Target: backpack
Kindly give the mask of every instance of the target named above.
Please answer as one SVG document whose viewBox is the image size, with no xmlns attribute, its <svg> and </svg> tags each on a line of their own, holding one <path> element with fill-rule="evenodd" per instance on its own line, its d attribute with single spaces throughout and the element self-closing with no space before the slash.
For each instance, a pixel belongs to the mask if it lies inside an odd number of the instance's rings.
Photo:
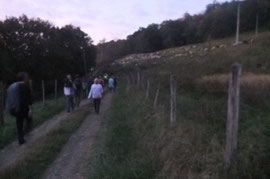
<svg viewBox="0 0 270 179">
<path fill-rule="evenodd" d="M 14 116 L 18 113 L 20 109 L 19 88 L 19 84 L 16 82 L 15 82 L 11 84 L 7 90 L 6 107 L 6 111 L 10 113 L 10 114 Z"/>
</svg>

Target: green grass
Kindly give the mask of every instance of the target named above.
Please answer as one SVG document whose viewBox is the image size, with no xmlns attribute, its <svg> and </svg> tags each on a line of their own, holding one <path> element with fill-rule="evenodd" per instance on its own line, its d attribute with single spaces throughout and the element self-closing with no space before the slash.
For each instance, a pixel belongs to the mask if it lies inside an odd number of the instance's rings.
<svg viewBox="0 0 270 179">
<path fill-rule="evenodd" d="M 57 101 L 53 100 L 49 100 L 45 103 L 45 107 L 41 102 L 33 104 L 33 128 L 34 128 L 40 125 L 44 122 L 52 117 L 64 109 L 65 103 L 64 98 L 58 98 Z M 15 118 L 7 114 L 5 116 L 5 122 L 4 124 L 0 126 L 0 149 L 4 148 L 7 145 L 15 140 L 16 140 L 16 122 Z"/>
<path fill-rule="evenodd" d="M 89 114 L 89 110 L 85 109 L 79 109 L 72 113 L 66 120 L 61 123 L 61 125 L 39 140 L 35 142 L 28 147 L 32 150 L 26 154 L 25 158 L 17 163 L 16 165 L 10 168 L 4 172 L 0 174 L 0 178 L 11 179 L 15 178 L 22 179 L 35 179 L 40 177 L 51 163 L 53 162 L 57 155 L 61 150 L 63 146 L 68 140 L 73 133 L 80 125 L 85 118 Z"/>
<path fill-rule="evenodd" d="M 90 161 L 90 165 L 89 178 L 116 179 L 122 179 L 133 178 L 144 179 L 152 178 L 154 173 L 154 169 L 153 164 L 151 159 L 140 145 L 139 146 L 138 136 L 133 124 L 133 120 L 139 117 L 144 117 L 140 115 L 142 115 L 144 110 L 143 106 L 138 103 L 129 103 L 128 98 L 124 93 L 123 88 L 118 88 L 117 94 L 115 94 L 110 112 L 106 115 L 105 119 L 102 123 L 101 131 L 99 133 L 98 142 L 93 153 Z"/>
<path fill-rule="evenodd" d="M 174 54 L 182 53 L 183 49 L 170 49 L 164 50 L 161 54 L 161 61 L 160 65 L 150 66 L 146 64 L 139 65 L 137 69 L 141 68 L 144 76 L 151 81 L 150 97 L 149 102 L 153 103 L 155 91 L 159 82 L 161 83 L 159 102 L 160 106 L 156 109 L 152 109 L 148 104 L 142 103 L 143 107 L 148 109 L 137 118 L 134 128 L 135 131 L 139 131 L 138 142 L 147 150 L 154 162 L 153 166 L 158 166 L 158 171 L 155 175 L 155 178 L 226 178 L 224 171 L 224 161 L 223 157 L 225 146 L 225 137 L 227 113 L 227 85 L 220 87 L 216 87 L 209 85 L 202 86 L 196 81 L 207 75 L 229 74 L 232 64 L 236 62 L 241 63 L 243 67 L 243 72 L 257 74 L 270 74 L 270 45 L 269 40 L 270 36 L 270 32 L 264 32 L 256 39 L 254 44 L 244 44 L 236 47 L 229 45 L 225 48 L 216 49 L 203 55 L 196 53 L 192 55 L 178 57 Z M 239 124 L 237 162 L 229 174 L 229 178 L 253 179 L 254 178 L 270 178 L 270 146 L 269 142 L 270 138 L 270 94 L 269 90 L 256 90 L 257 88 L 249 89 L 241 88 L 241 103 Z M 170 74 L 175 74 L 177 77 L 177 121 L 174 125 L 170 125 L 169 118 L 169 99 L 170 88 L 169 84 Z M 135 90 L 132 86 L 129 98 L 130 106 L 140 100 L 139 96 L 143 96 L 146 92 Z M 223 39 L 213 42 L 216 44 L 220 44 L 232 42 L 232 39 Z M 197 49 L 204 48 L 208 44 L 197 44 Z M 251 38 L 247 34 L 245 38 Z M 129 118 L 133 118 L 132 114 Z"/>
<path fill-rule="evenodd" d="M 155 110 L 151 106 L 154 99 L 153 96 L 147 102 L 143 102 L 143 98 L 145 94 L 145 89 L 137 91 L 136 87 L 132 87 L 129 95 L 125 101 L 129 101 L 127 108 L 135 111 L 128 116 L 132 121 L 132 128 L 137 137 L 137 141 L 148 154 L 152 161 L 152 166 L 156 166 L 154 173 L 150 178 L 183 178 L 187 177 L 196 178 L 226 178 L 223 168 L 223 154 L 225 146 L 225 141 L 227 102 L 226 96 L 217 97 L 210 94 L 201 96 L 190 93 L 179 92 L 177 105 L 178 107 L 177 121 L 174 125 L 170 125 L 169 118 L 169 96 L 162 93 L 162 100 L 160 100 L 160 106 Z M 269 118 L 270 112 L 264 107 L 247 104 L 242 99 L 241 106 L 239 133 L 238 159 L 237 164 L 232 170 L 229 176 L 232 178 L 269 178 L 269 166 L 267 163 L 269 159 L 270 149 L 268 142 L 270 136 L 269 129 L 270 125 Z M 136 106 L 138 103 L 143 110 L 140 111 L 140 116 L 136 115 Z"/>
</svg>

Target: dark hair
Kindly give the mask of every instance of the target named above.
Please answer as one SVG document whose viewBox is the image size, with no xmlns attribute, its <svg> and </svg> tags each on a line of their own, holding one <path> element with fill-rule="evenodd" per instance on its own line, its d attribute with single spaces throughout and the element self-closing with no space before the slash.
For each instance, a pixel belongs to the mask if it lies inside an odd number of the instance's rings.
<svg viewBox="0 0 270 179">
<path fill-rule="evenodd" d="M 16 79 L 17 77 L 17 81 L 25 81 L 26 78 L 28 78 L 28 74 L 25 72 L 20 72 L 18 73 Z"/>
</svg>

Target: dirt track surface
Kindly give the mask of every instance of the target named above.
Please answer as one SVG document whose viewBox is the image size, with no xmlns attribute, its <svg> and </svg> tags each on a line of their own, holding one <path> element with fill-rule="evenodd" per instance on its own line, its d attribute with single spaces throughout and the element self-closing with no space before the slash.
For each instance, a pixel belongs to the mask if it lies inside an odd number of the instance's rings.
<svg viewBox="0 0 270 179">
<path fill-rule="evenodd" d="M 67 113 L 64 111 L 60 113 L 59 113 L 49 120 L 45 122 L 40 126 L 36 128 L 27 135 L 25 137 L 26 142 L 23 146 L 19 146 L 17 141 L 15 141 L 0 151 L 0 172 L 13 165 L 16 164 L 17 161 L 22 160 L 25 155 L 32 149 L 28 148 L 36 141 L 47 134 L 51 131 L 58 127 L 61 123 L 63 121 L 67 119 L 67 117 L 72 113 Z M 89 100 L 85 100 L 81 102 L 81 106 L 89 105 Z"/>
<path fill-rule="evenodd" d="M 103 119 L 106 112 L 111 107 L 112 93 L 108 93 L 103 99 L 101 103 L 101 110 L 99 115 L 97 115 L 93 112 L 89 115 L 86 118 L 78 130 L 73 134 L 56 159 L 46 171 L 42 177 L 44 179 L 78 179 L 87 178 L 88 164 L 94 141 L 96 137 L 98 131 L 100 127 L 101 120 Z"/>
</svg>

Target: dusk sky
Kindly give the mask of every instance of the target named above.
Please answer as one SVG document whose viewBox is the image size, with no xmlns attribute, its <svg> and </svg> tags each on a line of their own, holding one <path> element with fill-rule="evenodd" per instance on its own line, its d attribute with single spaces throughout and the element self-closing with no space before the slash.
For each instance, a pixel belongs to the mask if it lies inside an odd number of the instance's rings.
<svg viewBox="0 0 270 179">
<path fill-rule="evenodd" d="M 191 14 L 195 14 L 203 12 L 208 4 L 213 2 L 213 0 L 0 0 L 0 20 L 4 20 L 6 17 L 13 16 L 17 17 L 23 14 L 27 15 L 30 18 L 37 18 L 38 17 L 44 20 L 48 20 L 55 25 L 60 27 L 68 24 L 72 24 L 78 26 L 92 38 L 95 44 L 99 42 L 100 40 L 105 38 L 106 41 L 126 38 L 127 35 L 131 34 L 140 27 L 145 27 L 152 23 L 160 23 L 165 20 L 181 18 L 186 11 Z M 219 0 L 219 2 L 223 2 L 225 0 Z"/>
</svg>

